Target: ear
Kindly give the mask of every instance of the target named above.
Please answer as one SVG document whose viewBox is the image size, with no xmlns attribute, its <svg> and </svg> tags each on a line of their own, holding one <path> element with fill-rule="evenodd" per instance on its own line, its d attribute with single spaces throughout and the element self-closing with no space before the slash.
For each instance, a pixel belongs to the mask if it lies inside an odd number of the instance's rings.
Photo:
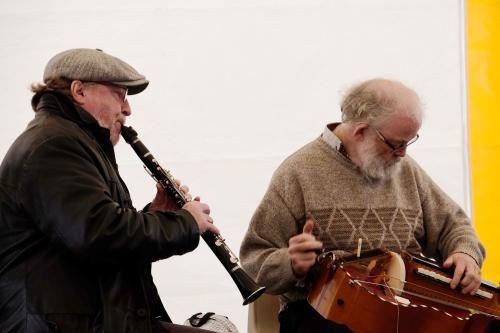
<svg viewBox="0 0 500 333">
<path fill-rule="evenodd" d="M 76 103 L 82 105 L 85 101 L 85 91 L 84 93 L 85 88 L 83 82 L 82 82 L 78 80 L 74 80 L 71 84 L 70 89 L 71 94 L 73 99 Z"/>
<path fill-rule="evenodd" d="M 352 134 L 356 141 L 361 141 L 364 139 L 366 130 L 367 130 L 369 126 L 368 124 L 363 122 L 358 122 L 360 123 L 355 124 L 352 130 Z"/>
</svg>

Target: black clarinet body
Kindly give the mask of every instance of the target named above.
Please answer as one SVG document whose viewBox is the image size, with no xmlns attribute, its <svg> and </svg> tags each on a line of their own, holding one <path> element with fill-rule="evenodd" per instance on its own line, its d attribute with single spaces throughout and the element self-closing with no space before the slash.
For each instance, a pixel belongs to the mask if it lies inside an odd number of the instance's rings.
<svg viewBox="0 0 500 333">
<path fill-rule="evenodd" d="M 219 260 L 230 275 L 237 286 L 244 299 L 243 305 L 249 304 L 255 300 L 265 292 L 265 287 L 258 286 L 239 264 L 239 260 L 229 248 L 222 237 L 209 231 L 207 231 L 201 235 L 203 239 Z M 180 208 L 185 205 L 188 201 L 176 183 L 169 171 L 162 168 L 154 157 L 139 139 L 136 131 L 131 127 L 123 125 L 121 134 L 125 140 L 134 150 L 144 164 L 147 171 L 163 188 L 168 195 L 175 201 L 176 205 Z"/>
</svg>

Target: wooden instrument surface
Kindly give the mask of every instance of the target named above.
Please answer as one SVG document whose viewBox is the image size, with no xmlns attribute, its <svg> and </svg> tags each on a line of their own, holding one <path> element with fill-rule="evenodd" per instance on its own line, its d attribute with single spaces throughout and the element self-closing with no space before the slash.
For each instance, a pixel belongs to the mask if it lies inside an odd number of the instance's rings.
<svg viewBox="0 0 500 333">
<path fill-rule="evenodd" d="M 373 250 L 362 254 L 359 258 L 353 256 L 336 261 L 333 256 L 325 256 L 320 263 L 320 272 L 308 296 L 309 303 L 325 318 L 346 325 L 357 333 L 399 332 L 418 333 L 430 332 L 449 333 L 463 332 L 468 333 L 484 332 L 493 320 L 500 320 L 499 292 L 498 288 L 482 284 L 480 288 L 483 292 L 480 296 L 463 295 L 459 290 L 453 290 L 440 279 L 446 280 L 446 270 L 434 267 L 408 254 L 399 255 L 387 251 Z"/>
</svg>

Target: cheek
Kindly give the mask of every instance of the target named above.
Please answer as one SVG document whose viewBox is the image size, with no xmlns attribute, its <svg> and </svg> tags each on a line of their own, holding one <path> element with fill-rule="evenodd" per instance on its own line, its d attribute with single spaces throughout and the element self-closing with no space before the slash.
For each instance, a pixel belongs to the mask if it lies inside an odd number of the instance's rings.
<svg viewBox="0 0 500 333">
<path fill-rule="evenodd" d="M 383 152 L 379 151 L 377 155 L 379 159 L 385 162 L 390 162 L 394 160 L 396 156 L 392 152 L 387 149 L 386 148 Z"/>
<path fill-rule="evenodd" d="M 115 106 L 114 105 L 110 105 L 104 112 L 105 112 L 105 118 L 108 125 L 112 125 L 120 119 L 121 110 Z"/>
<path fill-rule="evenodd" d="M 113 113 L 109 112 L 109 109 L 103 109 L 100 115 L 100 121 L 99 121 L 102 127 L 109 128 L 107 129 L 113 130 L 114 127 L 116 122 L 117 122 L 117 116 Z"/>
<path fill-rule="evenodd" d="M 388 147 L 385 146 L 385 144 L 377 144 L 373 146 L 374 152 L 375 150 L 375 155 L 379 158 L 385 160 L 391 157 L 392 153 L 389 151 Z"/>
</svg>

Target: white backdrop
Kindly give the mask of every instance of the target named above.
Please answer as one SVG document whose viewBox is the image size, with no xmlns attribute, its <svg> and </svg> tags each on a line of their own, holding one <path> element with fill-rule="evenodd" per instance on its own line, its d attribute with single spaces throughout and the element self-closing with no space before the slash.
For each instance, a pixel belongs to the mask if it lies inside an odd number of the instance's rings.
<svg viewBox="0 0 500 333">
<path fill-rule="evenodd" d="M 339 120 L 339 100 L 346 87 L 373 76 L 402 80 L 420 94 L 425 104 L 426 117 L 419 141 L 408 151 L 450 195 L 470 213 L 469 184 L 467 162 L 466 104 L 464 88 L 463 1 L 455 0 L 178 0 L 131 1 L 127 0 L 89 1 L 48 0 L 0 1 L 0 67 L 1 157 L 31 118 L 29 84 L 40 80 L 46 63 L 54 54 L 69 48 L 81 47 L 100 48 L 129 62 L 152 82 L 143 94 L 129 97 L 134 112 L 128 121 L 139 133 L 142 140 L 163 165 L 190 187 L 193 194 L 198 195 L 211 206 L 214 218 L 229 246 L 237 253 L 249 219 L 267 187 L 272 172 L 286 156 L 319 135 L 325 123 Z M 202 241 L 193 253 L 154 263 L 154 278 L 167 309 L 175 322 L 182 322 L 193 313 L 211 311 L 229 316 L 242 332 L 246 332 L 247 310 L 229 276 Z M 141 207 L 154 196 L 154 184 L 142 168 L 135 154 L 122 140 L 116 149 L 121 172 L 131 191 L 136 207 Z"/>
</svg>

